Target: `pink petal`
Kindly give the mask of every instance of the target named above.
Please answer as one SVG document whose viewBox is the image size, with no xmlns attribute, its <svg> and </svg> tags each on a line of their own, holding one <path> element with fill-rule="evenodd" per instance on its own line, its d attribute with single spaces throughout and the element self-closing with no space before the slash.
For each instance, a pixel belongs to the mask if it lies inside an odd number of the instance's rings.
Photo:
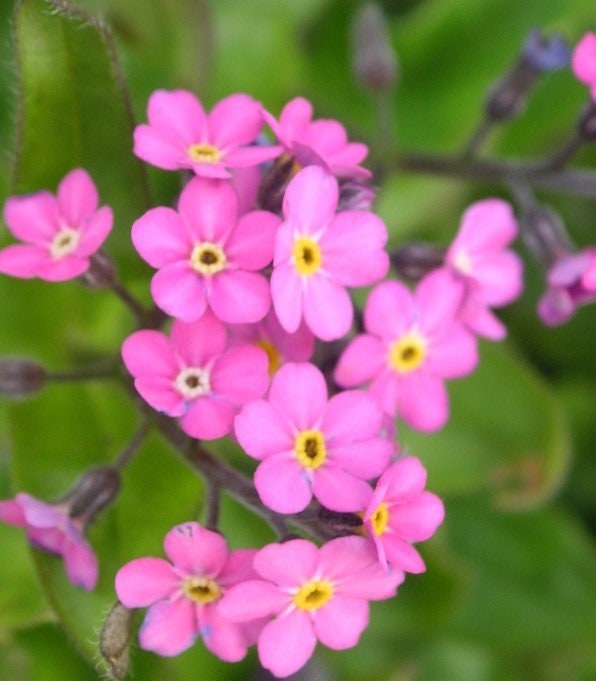
<svg viewBox="0 0 596 681">
<path fill-rule="evenodd" d="M 341 512 L 355 512 L 363 510 L 367 505 L 372 494 L 372 489 L 367 483 L 342 470 L 339 466 L 330 464 L 322 466 L 316 470 L 313 476 L 312 489 L 313 494 L 322 505 L 331 510 Z"/>
<path fill-rule="evenodd" d="M 259 638 L 258 647 L 259 659 L 263 667 L 269 670 L 275 677 L 287 677 L 302 668 L 313 654 L 317 641 L 309 615 L 303 610 L 294 610 L 290 615 L 276 619 L 265 626 Z"/>
<path fill-rule="evenodd" d="M 78 541 L 70 541 L 65 543 L 63 554 L 67 576 L 72 583 L 89 591 L 94 589 L 97 583 L 98 577 L 98 566 L 97 559 L 90 545 L 80 536 Z"/>
<path fill-rule="evenodd" d="M 102 245 L 111 231 L 113 224 L 113 213 L 111 208 L 107 206 L 103 206 L 94 214 L 88 219 L 83 228 L 77 250 L 78 256 L 86 257 L 91 255 L 97 251 Z"/>
<path fill-rule="evenodd" d="M 139 378 L 135 379 L 134 384 L 137 391 L 152 408 L 169 416 L 175 417 L 182 416 L 185 412 L 187 408 L 187 404 L 181 394 L 175 389 L 173 380 L 163 376 L 144 376 Z"/>
<path fill-rule="evenodd" d="M 592 32 L 587 32 L 580 40 L 575 47 L 572 56 L 572 69 L 575 76 L 581 81 L 589 85 L 594 85 L 596 82 L 596 34 Z"/>
<path fill-rule="evenodd" d="M 41 266 L 49 261 L 51 262 L 50 256 L 47 248 L 34 245 L 15 244 L 0 250 L 0 272 L 10 276 L 29 279 L 35 277 Z"/>
<path fill-rule="evenodd" d="M 358 391 L 344 391 L 333 396 L 328 402 L 323 419 L 323 429 L 326 439 L 335 443 L 345 441 L 350 442 L 354 440 L 367 440 L 377 435 L 381 428 L 383 414 L 374 399 L 364 392 Z"/>
<path fill-rule="evenodd" d="M 150 377 L 160 376 L 169 380 L 174 380 L 178 371 L 178 367 L 174 358 L 172 344 L 168 338 L 161 332 L 152 330 L 142 330 L 134 333 L 123 341 L 121 352 L 124 363 L 129 372 L 135 377 L 146 376 Z"/>
<path fill-rule="evenodd" d="M 60 228 L 59 209 L 56 198 L 49 192 L 44 190 L 30 195 L 9 197 L 4 204 L 4 219 L 11 233 L 18 239 L 22 241 L 39 245 L 47 245 Z"/>
<path fill-rule="evenodd" d="M 281 543 L 269 544 L 259 551 L 254 560 L 254 567 L 261 576 L 285 588 L 296 587 L 313 579 L 317 571 L 320 551 L 314 543 L 304 539 L 294 539 Z"/>
<path fill-rule="evenodd" d="M 205 282 L 203 278 L 192 270 L 187 262 L 178 262 L 161 268 L 151 279 L 151 293 L 157 305 L 165 312 L 173 317 L 185 322 L 193 322 L 198 320 L 204 313 L 207 308 L 207 302 Z"/>
<path fill-rule="evenodd" d="M 208 530 L 195 522 L 188 522 L 176 526 L 167 533 L 164 539 L 164 551 L 169 560 L 178 568 L 182 569 L 193 575 L 215 577 L 226 563 L 228 553 L 226 541 L 219 533 Z"/>
<path fill-rule="evenodd" d="M 257 552 L 257 549 L 239 549 L 229 553 L 225 564 L 218 574 L 217 578 L 218 584 L 227 589 L 239 583 L 254 579 L 258 579 L 259 576 L 253 567 L 253 562 Z"/>
<path fill-rule="evenodd" d="M 481 256 L 474 263 L 475 270 L 473 277 L 475 283 L 479 288 L 477 295 L 484 303 L 493 306 L 500 306 L 510 303 L 520 295 L 523 286 L 522 275 L 522 262 L 518 255 L 509 251 Z"/>
<path fill-rule="evenodd" d="M 385 339 L 395 339 L 411 328 L 413 321 L 417 317 L 417 312 L 412 295 L 407 287 L 399 282 L 393 281 L 385 281 L 374 288 L 368 297 L 364 311 L 364 321 L 366 330 L 370 333 Z"/>
<path fill-rule="evenodd" d="M 380 339 L 374 336 L 366 334 L 362 334 L 355 337 L 349 344 L 342 353 L 334 372 L 334 380 L 341 386 L 346 388 L 360 385 L 369 381 L 380 372 L 387 362 L 387 349 Z"/>
<path fill-rule="evenodd" d="M 427 540 L 434 534 L 438 526 L 444 521 L 444 506 L 440 499 L 435 495 L 429 492 L 422 492 L 418 497 L 405 504 L 399 504 L 391 507 L 389 525 L 394 532 L 406 540 L 414 542 Z"/>
<path fill-rule="evenodd" d="M 268 281 L 261 274 L 239 270 L 224 270 L 212 277 L 210 289 L 208 293 L 208 302 L 216 316 L 226 323 L 252 323 L 260 321 L 267 314 L 271 301 Z"/>
<path fill-rule="evenodd" d="M 176 142 L 174 138 L 148 125 L 143 124 L 136 127 L 133 134 L 134 143 L 133 152 L 138 158 L 159 168 L 167 170 L 176 170 L 182 168 L 188 168 L 192 166 L 192 162 L 186 153 L 187 144 L 181 141 Z"/>
<path fill-rule="evenodd" d="M 291 265 L 285 264 L 280 265 L 276 265 L 272 273 L 270 281 L 271 291 L 271 296 L 276 315 L 282 327 L 287 333 L 294 333 L 298 329 L 302 316 L 302 293 L 303 289 L 301 280 Z"/>
<path fill-rule="evenodd" d="M 248 645 L 245 629 L 242 625 L 233 623 L 221 616 L 215 604 L 211 604 L 200 609 L 199 616 L 199 632 L 207 649 L 221 659 L 227 662 L 238 662 L 246 656 Z"/>
<path fill-rule="evenodd" d="M 481 251 L 493 251 L 502 249 L 517 237 L 517 223 L 510 204 L 500 199 L 491 198 L 478 201 L 470 206 L 465 212 L 462 217 L 460 229 L 447 255 L 447 260 L 455 250 L 463 249 L 467 252 L 473 253 Z"/>
<path fill-rule="evenodd" d="M 324 276 L 315 274 L 309 280 L 304 293 L 304 314 L 305 322 L 314 334 L 322 340 L 329 341 L 343 337 L 350 329 L 353 316 L 353 306 L 350 296 L 342 286 Z"/>
<path fill-rule="evenodd" d="M 174 210 L 164 207 L 158 207 L 148 211 L 140 218 L 133 223 L 131 235 L 134 246 L 143 259 L 156 269 L 180 261 L 188 261 L 192 252 L 193 244 L 186 227 L 178 214 Z"/>
<path fill-rule="evenodd" d="M 194 642 L 198 633 L 195 612 L 195 603 L 183 598 L 173 601 L 160 601 L 151 606 L 148 611 L 139 633 L 139 641 L 141 648 L 152 651 L 163 656 L 175 656 L 190 647 Z"/>
<path fill-rule="evenodd" d="M 433 432 L 443 427 L 447 422 L 449 415 L 449 407 L 447 391 L 442 381 L 426 373 L 418 371 L 402 377 L 400 384 L 400 403 L 399 414 L 411 427 L 424 432 Z"/>
<path fill-rule="evenodd" d="M 272 455 L 260 463 L 255 472 L 254 479 L 255 487 L 261 499 L 265 505 L 276 512 L 288 514 L 297 513 L 305 509 L 312 497 L 312 492 L 309 484 L 302 474 L 302 468 L 294 457 L 286 454 Z"/>
<path fill-rule="evenodd" d="M 226 154 L 225 159 L 226 165 L 235 170 L 252 167 L 256 166 L 279 156 L 283 152 L 283 147 L 269 145 L 265 146 L 259 145 L 244 147 L 237 147 L 232 149 Z"/>
<path fill-rule="evenodd" d="M 347 649 L 356 645 L 361 634 L 368 625 L 369 615 L 369 609 L 368 602 L 364 600 L 342 596 L 333 596 L 325 605 L 313 613 L 313 618 L 315 633 L 320 642 L 332 649 L 337 650 Z"/>
<path fill-rule="evenodd" d="M 464 299 L 465 288 L 462 282 L 454 277 L 446 268 L 440 268 L 426 275 L 417 285 L 414 295 L 415 303 L 418 307 L 420 320 L 418 326 L 422 335 L 429 338 L 440 329 L 454 322 L 457 318 Z"/>
<path fill-rule="evenodd" d="M 320 246 L 323 253 L 323 262 L 325 270 L 330 273 L 337 282 L 345 286 L 367 286 L 377 282 L 385 276 L 389 268 L 389 255 L 382 250 L 387 240 L 387 230 L 382 220 L 372 213 L 364 211 L 346 211 L 336 215 L 331 225 L 321 237 Z"/>
<path fill-rule="evenodd" d="M 218 603 L 217 608 L 221 615 L 234 622 L 245 622 L 281 612 L 287 606 L 289 597 L 269 581 L 255 580 L 248 580 L 230 588 Z"/>
<path fill-rule="evenodd" d="M 241 405 L 262 396 L 269 386 L 268 359 L 266 353 L 260 348 L 250 345 L 243 345 L 230 349 L 216 361 L 211 374 L 211 385 L 214 392 L 236 405 Z"/>
<path fill-rule="evenodd" d="M 269 264 L 273 257 L 273 247 L 275 237 L 280 220 L 276 215 L 267 211 L 253 211 L 243 216 L 239 221 L 236 227 L 230 235 L 226 245 L 226 254 L 229 260 L 241 269 L 250 270 L 260 270 Z"/>
<path fill-rule="evenodd" d="M 235 94 L 222 99 L 214 106 L 209 115 L 209 123 L 210 141 L 221 150 L 231 146 L 249 144 L 257 138 L 264 122 L 261 113 L 261 105 L 251 97 L 245 94 Z"/>
<path fill-rule="evenodd" d="M 178 320 L 174 321 L 170 334 L 171 343 L 176 353 L 182 360 L 185 366 L 203 368 L 212 360 L 223 354 L 227 341 L 226 329 L 222 322 L 213 315 L 208 309 L 199 320 L 191 323 L 185 323 Z"/>
<path fill-rule="evenodd" d="M 384 547 L 386 559 L 391 566 L 398 569 L 415 574 L 419 574 L 424 572 L 426 568 L 424 562 L 416 549 L 399 537 L 386 532 L 381 538 Z"/>
<path fill-rule="evenodd" d="M 336 444 L 329 442 L 327 452 L 330 459 L 337 466 L 346 472 L 360 479 L 369 480 L 378 476 L 383 472 L 389 463 L 394 447 L 393 443 L 383 438 L 373 438 L 360 441 Z"/>
<path fill-rule="evenodd" d="M 180 580 L 169 563 L 163 559 L 150 557 L 143 557 L 132 561 L 124 565 L 117 573 L 115 579 L 115 589 L 118 598 L 125 607 L 131 608 L 146 607 L 158 601 L 169 597 L 179 586 Z"/>
<path fill-rule="evenodd" d="M 391 417 L 395 417 L 398 413 L 401 397 L 401 386 L 402 378 L 398 373 L 388 367 L 386 367 L 379 372 L 370 384 L 369 391 L 381 406 L 385 414 Z"/>
<path fill-rule="evenodd" d="M 315 235 L 330 224 L 335 214 L 339 193 L 337 180 L 325 170 L 318 166 L 309 166 L 298 172 L 290 182 L 285 193 L 283 203 L 283 210 L 286 220 L 292 223 L 297 231 L 302 235 Z"/>
<path fill-rule="evenodd" d="M 265 400 L 255 400 L 244 406 L 242 410 L 236 417 L 234 423 L 234 429 L 238 441 L 248 455 L 256 459 L 261 460 L 272 455 L 292 451 L 294 446 L 294 437 L 289 422 Z"/>
<path fill-rule="evenodd" d="M 197 398 L 189 403 L 188 411 L 181 417 L 180 424 L 183 430 L 189 435 L 199 439 L 212 440 L 222 437 L 230 432 L 236 411 L 232 405 L 224 399 L 204 396 Z"/>
<path fill-rule="evenodd" d="M 292 141 L 302 139 L 306 133 L 311 120 L 313 112 L 313 108 L 309 101 L 301 97 L 297 97 L 286 104 L 281 113 L 279 123 L 267 112 L 263 113 L 264 117 L 272 128 L 277 137 L 288 147 L 290 146 Z"/>
<path fill-rule="evenodd" d="M 461 319 L 472 333 L 496 341 L 504 339 L 507 334 L 507 329 L 499 319 L 487 308 L 470 297 L 466 302 L 461 314 Z"/>
<path fill-rule="evenodd" d="M 54 505 L 46 503 L 26 493 L 20 493 L 16 495 L 15 499 L 23 510 L 27 525 L 37 528 L 51 528 L 63 526 L 65 522 L 70 522 L 67 518 L 64 508 Z"/>
<path fill-rule="evenodd" d="M 157 90 L 149 97 L 147 114 L 150 126 L 178 146 L 187 146 L 194 142 L 203 142 L 206 123 L 206 117 L 201 103 L 193 93 L 183 90 L 175 90 L 171 91 Z"/>
<path fill-rule="evenodd" d="M 80 258 L 74 254 L 59 260 L 48 259 L 39 263 L 36 274 L 40 279 L 51 282 L 57 282 L 64 281 L 78 277 L 86 271 L 89 267 L 90 263 L 88 258 Z"/>
<path fill-rule="evenodd" d="M 441 336 L 432 339 L 427 349 L 427 355 L 424 361 L 424 370 L 431 374 L 445 378 L 454 378 L 467 375 L 475 369 L 479 361 L 477 343 L 476 338 L 462 326 L 455 324 L 445 325 L 444 332 Z"/>
<path fill-rule="evenodd" d="M 10 525 L 21 527 L 25 527 L 27 523 L 24 512 L 19 502 L 15 499 L 0 502 L 0 520 Z"/>
<path fill-rule="evenodd" d="M 269 395 L 270 402 L 286 416 L 292 424 L 294 428 L 300 431 L 318 427 L 327 404 L 327 387 L 323 376 L 319 369 L 312 364 L 304 363 L 288 363 L 281 367 L 273 379 Z"/>
<path fill-rule="evenodd" d="M 61 214 L 69 227 L 80 227 L 82 222 L 93 214 L 97 209 L 99 199 L 96 187 L 88 173 L 84 170 L 79 168 L 72 171 L 65 176 L 58 187 L 57 197 Z"/>
<path fill-rule="evenodd" d="M 195 177 L 189 181 L 183 190 L 179 199 L 178 210 L 182 218 L 186 224 L 194 241 L 199 242 L 209 242 L 223 245 L 231 231 L 236 226 L 238 215 L 238 200 L 236 192 L 226 180 Z"/>
<path fill-rule="evenodd" d="M 426 484 L 427 474 L 425 469 L 421 462 L 415 457 L 408 456 L 395 462 L 383 475 L 378 483 L 378 488 L 385 487 L 386 491 L 386 500 L 395 503 L 403 503 L 417 497 L 423 490 Z M 372 512 L 376 511 L 376 507 L 370 511 Z M 367 519 L 368 512 L 364 518 Z"/>
</svg>

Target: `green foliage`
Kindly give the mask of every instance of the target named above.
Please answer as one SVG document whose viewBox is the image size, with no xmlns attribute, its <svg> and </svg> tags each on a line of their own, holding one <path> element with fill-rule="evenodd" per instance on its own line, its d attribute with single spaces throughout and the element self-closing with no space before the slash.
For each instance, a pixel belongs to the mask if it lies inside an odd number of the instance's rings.
<svg viewBox="0 0 596 681">
<path fill-rule="evenodd" d="M 476 197 L 505 193 L 506 188 L 406 175 L 389 166 L 397 148 L 455 153 L 478 122 L 485 90 L 513 61 L 525 33 L 534 26 L 563 30 L 572 42 L 596 24 L 593 1 L 427 0 L 384 4 L 401 64 L 401 81 L 389 100 L 393 129 L 389 137 L 380 129 L 375 102 L 351 76 L 348 34 L 357 1 L 335 0 L 197 0 L 23 0 L 0 7 L 0 59 L 12 59 L 0 85 L 0 196 L 55 187 L 71 168 L 84 165 L 98 184 L 102 203 L 113 206 L 117 224 L 105 247 L 116 260 L 122 279 L 148 301 L 148 272 L 130 247 L 129 226 L 151 205 L 172 203 L 180 184 L 174 174 L 145 169 L 131 153 L 135 116 L 144 121 L 146 98 L 153 89 L 185 87 L 197 91 L 209 107 L 219 98 L 238 90 L 260 98 L 275 115 L 296 94 L 312 98 L 317 116 L 342 119 L 353 138 L 364 139 L 377 154 L 371 161 L 384 171 L 377 209 L 391 230 L 391 246 L 423 238 L 443 245 L 453 235 L 465 206 Z M 315 670 L 341 681 L 523 681 L 588 681 L 596 676 L 596 555 L 594 547 L 594 395 L 593 310 L 583 311 L 567 327 L 546 332 L 533 312 L 544 274 L 529 266 L 525 298 L 505 313 L 511 341 L 502 346 L 482 343 L 480 368 L 471 376 L 449 384 L 452 417 L 446 429 L 429 437 L 400 426 L 399 442 L 429 468 L 429 488 L 444 497 L 447 513 L 444 527 L 422 549 L 428 573 L 407 578 L 396 600 L 372 605 L 370 625 L 357 649 L 343 652 L 320 651 Z M 61 562 L 27 547 L 20 530 L 0 525 L 0 678 L 38 681 L 97 679 L 107 669 L 98 652 L 99 629 L 114 600 L 113 577 L 123 562 L 142 555 L 162 556 L 162 537 L 173 524 L 200 516 L 204 492 L 202 482 L 160 437 L 151 436 L 124 472 L 118 503 L 102 513 L 88 534 L 101 559 L 99 589 L 88 595 L 67 582 Z M 26 403 L 0 403 L 0 497 L 22 490 L 49 500 L 65 492 L 86 467 L 113 460 L 138 427 L 137 413 L 117 379 L 83 384 L 52 385 Z M 2 326 L 0 354 L 34 357 L 56 370 L 117 361 L 120 343 L 135 328 L 121 302 L 70 283 L 55 285 L 3 278 L 0 282 Z M 491 135 L 487 151 L 496 155 L 539 155 L 554 150 L 568 135 L 585 92 L 566 72 L 547 75 L 539 84 L 525 116 Z M 240 665 L 226 665 L 209 654 L 200 643 L 175 659 L 164 659 L 131 647 L 133 677 L 149 681 L 220 681 L 249 678 L 257 664 L 254 652 Z M 258 545 L 273 538 L 266 524 L 226 497 L 221 522 L 233 548 Z M 577 220 L 581 243 L 593 241 L 593 205 L 545 193 L 544 199 Z M 233 460 L 237 453 L 220 446 L 218 455 Z"/>
</svg>

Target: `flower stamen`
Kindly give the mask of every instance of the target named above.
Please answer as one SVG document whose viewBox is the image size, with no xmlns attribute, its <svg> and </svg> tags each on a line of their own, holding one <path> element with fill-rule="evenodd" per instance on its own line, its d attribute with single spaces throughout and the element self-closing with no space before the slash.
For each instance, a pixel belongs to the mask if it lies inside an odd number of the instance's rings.
<svg viewBox="0 0 596 681">
<path fill-rule="evenodd" d="M 209 242 L 204 242 L 195 246 L 191 254 L 190 261 L 191 267 L 204 276 L 216 274 L 226 267 L 226 257 L 224 252 L 219 245 Z"/>
<path fill-rule="evenodd" d="M 326 458 L 326 450 L 324 436 L 319 430 L 307 430 L 301 432 L 296 436 L 295 443 L 295 453 L 298 460 L 304 467 L 312 470 L 316 469 L 322 465 Z"/>
<path fill-rule="evenodd" d="M 217 148 L 212 145 L 205 143 L 197 143 L 189 146 L 187 150 L 188 155 L 194 163 L 198 163 L 215 164 L 219 162 L 222 156 L 222 152 Z"/>
<path fill-rule="evenodd" d="M 218 583 L 207 577 L 192 576 L 184 579 L 181 586 L 184 594 L 187 598 L 201 604 L 207 604 L 217 600 L 221 597 L 222 593 Z"/>
<path fill-rule="evenodd" d="M 187 367 L 181 371 L 176 378 L 174 384 L 175 388 L 181 395 L 187 399 L 192 399 L 201 396 L 210 392 L 210 379 L 209 372 L 204 369 L 195 367 Z"/>
<path fill-rule="evenodd" d="M 400 373 L 408 373 L 419 368 L 424 361 L 426 354 L 426 343 L 423 337 L 414 332 L 410 332 L 392 344 L 389 355 L 389 360 L 391 367 Z"/>
<path fill-rule="evenodd" d="M 80 240 L 80 232 L 77 230 L 70 227 L 63 227 L 54 237 L 50 246 L 50 254 L 53 259 L 58 260 L 63 258 L 69 255 L 76 250 Z"/>
<path fill-rule="evenodd" d="M 296 269 L 300 275 L 309 276 L 318 271 L 322 264 L 322 257 L 319 245 L 316 241 L 309 237 L 302 236 L 297 238 L 294 242 L 293 251 L 293 262 Z"/>
<path fill-rule="evenodd" d="M 329 601 L 333 594 L 333 588 L 329 582 L 313 580 L 302 586 L 294 596 L 294 604 L 299 608 L 303 610 L 315 610 L 320 608 Z"/>
</svg>

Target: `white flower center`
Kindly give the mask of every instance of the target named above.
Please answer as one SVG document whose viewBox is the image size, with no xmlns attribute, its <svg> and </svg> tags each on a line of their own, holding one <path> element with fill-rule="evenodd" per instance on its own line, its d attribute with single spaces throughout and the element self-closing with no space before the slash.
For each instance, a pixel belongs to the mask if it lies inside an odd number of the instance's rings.
<svg viewBox="0 0 596 681">
<path fill-rule="evenodd" d="M 209 372 L 202 368 L 188 367 L 181 371 L 176 378 L 174 384 L 176 389 L 181 395 L 187 399 L 192 399 L 201 396 L 210 392 L 210 380 Z"/>
<path fill-rule="evenodd" d="M 63 227 L 54 237 L 50 246 L 50 253 L 52 258 L 56 260 L 62 259 L 75 251 L 78 246 L 80 239 L 80 233 L 78 230 L 68 227 Z"/>
</svg>

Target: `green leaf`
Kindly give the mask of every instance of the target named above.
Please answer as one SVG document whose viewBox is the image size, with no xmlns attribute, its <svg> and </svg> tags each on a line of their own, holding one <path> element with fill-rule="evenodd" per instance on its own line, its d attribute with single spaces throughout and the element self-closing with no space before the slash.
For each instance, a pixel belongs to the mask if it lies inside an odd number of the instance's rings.
<svg viewBox="0 0 596 681">
<path fill-rule="evenodd" d="M 129 248 L 128 227 L 149 205 L 147 184 L 143 165 L 132 154 L 132 132 L 134 125 L 125 84 L 110 33 L 104 25 L 65 0 L 21 0 L 17 3 L 14 24 L 15 52 L 19 76 L 18 141 L 14 168 L 13 189 L 15 193 L 31 192 L 44 188 L 54 191 L 60 179 L 75 166 L 87 168 L 99 188 L 101 202 L 112 206 L 115 213 L 115 229 L 109 243 L 118 250 Z"/>
<path fill-rule="evenodd" d="M 567 424 L 562 407 L 550 388 L 511 348 L 501 344 L 482 343 L 480 350 L 480 365 L 471 376 L 447 383 L 451 404 L 449 421 L 443 430 L 432 434 L 418 433 L 400 424 L 398 435 L 402 447 L 421 459 L 429 470 L 429 487 L 440 494 L 451 495 L 484 490 L 497 505 L 503 508 L 519 508 L 535 506 L 550 498 L 560 488 L 568 469 L 570 449 Z"/>
</svg>

